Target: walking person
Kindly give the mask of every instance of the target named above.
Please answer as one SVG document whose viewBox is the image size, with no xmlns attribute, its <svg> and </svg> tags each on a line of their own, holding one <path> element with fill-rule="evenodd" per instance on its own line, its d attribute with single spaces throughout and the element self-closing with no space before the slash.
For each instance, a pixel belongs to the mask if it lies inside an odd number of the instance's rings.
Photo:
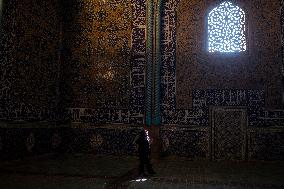
<svg viewBox="0 0 284 189">
<path fill-rule="evenodd" d="M 152 167 L 150 160 L 151 149 L 150 148 L 150 138 L 148 134 L 148 131 L 143 129 L 139 134 L 139 136 L 135 142 L 138 146 L 138 154 L 140 162 L 139 167 L 139 175 L 142 176 L 147 176 L 145 173 L 145 166 L 146 166 L 148 174 L 155 174 L 155 172 Z"/>
</svg>

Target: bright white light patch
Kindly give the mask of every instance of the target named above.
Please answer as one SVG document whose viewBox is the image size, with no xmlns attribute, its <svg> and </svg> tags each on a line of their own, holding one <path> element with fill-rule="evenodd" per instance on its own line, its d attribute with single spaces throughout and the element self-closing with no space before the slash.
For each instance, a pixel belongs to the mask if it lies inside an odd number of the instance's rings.
<svg viewBox="0 0 284 189">
<path fill-rule="evenodd" d="M 145 178 L 141 178 L 143 179 L 136 179 L 135 182 L 144 182 L 148 180 Z"/>
<path fill-rule="evenodd" d="M 149 132 L 146 130 L 145 129 L 146 137 L 147 140 L 150 144 L 150 141 Z"/>
<path fill-rule="evenodd" d="M 225 1 L 221 4 L 210 12 L 208 18 L 208 48 L 209 52 L 239 52 L 246 51 L 245 23 L 245 12 L 239 7 L 234 5 L 230 2 Z"/>
</svg>

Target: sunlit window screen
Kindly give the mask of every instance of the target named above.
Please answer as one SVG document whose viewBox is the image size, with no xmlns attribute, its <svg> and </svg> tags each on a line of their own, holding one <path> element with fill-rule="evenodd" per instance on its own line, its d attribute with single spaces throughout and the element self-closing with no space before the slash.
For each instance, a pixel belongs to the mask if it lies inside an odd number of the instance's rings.
<svg viewBox="0 0 284 189">
<path fill-rule="evenodd" d="M 220 52 L 224 53 L 231 52 L 241 52 L 246 51 L 245 20 L 245 12 L 239 7 L 234 5 L 230 2 L 224 2 L 215 8 L 209 13 L 208 20 L 208 48 L 209 52 Z"/>
</svg>

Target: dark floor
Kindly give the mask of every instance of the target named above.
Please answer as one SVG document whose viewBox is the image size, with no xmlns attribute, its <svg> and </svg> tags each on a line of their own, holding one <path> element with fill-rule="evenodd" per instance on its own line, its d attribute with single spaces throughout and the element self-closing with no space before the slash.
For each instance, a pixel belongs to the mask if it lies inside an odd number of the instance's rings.
<svg viewBox="0 0 284 189">
<path fill-rule="evenodd" d="M 137 169 L 138 161 L 136 157 L 120 157 L 100 156 L 76 154 L 72 155 L 50 156 L 34 159 L 1 163 L 0 170 L 0 189 L 14 189 L 18 188 L 25 189 L 83 189 L 108 189 L 112 188 L 147 189 L 159 188 L 164 189 L 192 188 L 197 189 L 207 188 L 217 189 L 221 188 L 236 189 L 251 188 L 255 189 L 284 188 L 284 162 L 221 162 L 199 161 L 190 161 L 185 159 L 171 158 L 163 159 L 153 165 L 157 174 L 153 176 L 139 177 L 137 173 Z"/>
</svg>

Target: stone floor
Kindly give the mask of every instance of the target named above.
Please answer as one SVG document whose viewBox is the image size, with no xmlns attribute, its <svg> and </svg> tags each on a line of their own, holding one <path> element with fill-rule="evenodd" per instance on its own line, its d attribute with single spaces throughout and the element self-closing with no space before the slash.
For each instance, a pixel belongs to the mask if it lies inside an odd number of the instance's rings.
<svg viewBox="0 0 284 189">
<path fill-rule="evenodd" d="M 187 188 L 194 189 L 245 189 L 250 188 L 257 189 L 284 188 L 284 162 L 221 162 L 199 161 L 190 161 L 186 159 L 168 158 L 155 163 L 154 167 L 157 174 L 153 176 L 139 177 L 137 173 L 137 169 L 138 161 L 136 157 L 118 157 L 86 155 L 77 154 L 71 155 L 50 156 L 10 162 L 2 162 L 0 165 L 0 189 L 64 189 L 111 189 L 115 188 L 128 189 L 183 189 Z"/>
</svg>

